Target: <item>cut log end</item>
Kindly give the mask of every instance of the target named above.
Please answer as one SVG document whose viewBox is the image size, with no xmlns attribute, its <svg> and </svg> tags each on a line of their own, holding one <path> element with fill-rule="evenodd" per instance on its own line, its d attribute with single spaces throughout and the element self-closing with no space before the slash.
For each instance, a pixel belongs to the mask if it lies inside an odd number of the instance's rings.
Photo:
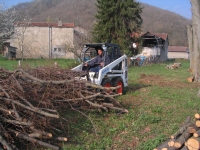
<svg viewBox="0 0 200 150">
<path fill-rule="evenodd" d="M 200 114 L 198 113 L 196 113 L 195 116 L 196 119 L 200 119 Z"/>
<path fill-rule="evenodd" d="M 168 144 L 170 147 L 174 146 L 174 142 L 175 144 L 174 140 L 170 140 L 172 141 L 168 142 Z"/>
<path fill-rule="evenodd" d="M 193 76 L 189 77 L 188 78 L 188 82 L 193 82 L 195 77 Z"/>
<path fill-rule="evenodd" d="M 180 143 L 176 142 L 174 144 L 175 149 L 176 148 L 180 148 L 182 145 Z"/>
<path fill-rule="evenodd" d="M 200 138 L 192 138 L 188 139 L 187 143 L 188 149 L 189 149 L 192 150 L 190 149 L 196 150 L 200 149 Z"/>
<path fill-rule="evenodd" d="M 196 126 L 199 127 L 200 127 L 200 120 L 197 120 L 195 123 Z"/>
</svg>

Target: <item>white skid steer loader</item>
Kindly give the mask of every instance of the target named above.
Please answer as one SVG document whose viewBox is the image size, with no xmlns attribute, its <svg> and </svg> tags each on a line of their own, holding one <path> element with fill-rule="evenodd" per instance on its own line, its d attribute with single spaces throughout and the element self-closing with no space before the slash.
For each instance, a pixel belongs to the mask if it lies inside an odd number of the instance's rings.
<svg viewBox="0 0 200 150">
<path fill-rule="evenodd" d="M 121 55 L 119 46 L 115 44 L 107 43 L 95 43 L 91 44 L 85 44 L 83 49 L 82 56 L 82 63 L 71 70 L 78 71 L 82 71 L 86 70 L 87 71 L 87 75 L 81 78 L 83 80 L 87 80 L 93 83 L 94 84 L 100 85 L 104 87 L 113 87 L 120 86 L 120 88 L 118 88 L 116 92 L 119 94 L 123 94 L 124 88 L 124 87 L 128 86 L 128 71 L 127 56 L 125 55 Z M 99 46 L 103 51 L 103 59 L 104 61 L 106 57 L 109 57 L 110 61 L 111 62 L 107 65 L 102 67 L 98 72 L 93 72 L 89 70 L 93 67 L 95 67 L 100 64 L 96 64 L 93 66 L 87 66 L 87 68 L 84 64 L 89 62 L 93 59 L 98 55 L 98 51 L 97 53 Z"/>
</svg>

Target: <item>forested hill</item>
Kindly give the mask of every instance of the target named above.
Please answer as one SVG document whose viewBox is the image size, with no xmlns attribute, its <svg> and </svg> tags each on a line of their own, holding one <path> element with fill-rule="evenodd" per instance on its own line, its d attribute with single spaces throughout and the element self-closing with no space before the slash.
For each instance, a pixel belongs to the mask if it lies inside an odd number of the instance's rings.
<svg viewBox="0 0 200 150">
<path fill-rule="evenodd" d="M 28 15 L 31 19 L 31 21 L 36 22 L 57 22 L 59 18 L 64 22 L 75 23 L 75 26 L 79 26 L 84 28 L 89 31 L 91 30 L 92 26 L 95 21 L 96 8 L 95 4 L 96 0 L 34 0 L 31 2 L 21 3 L 13 7 L 18 11 L 18 13 L 22 16 Z M 143 19 L 143 23 L 142 28 L 143 32 L 149 31 L 152 32 L 168 33 L 169 37 L 169 44 L 179 46 L 188 46 L 187 39 L 187 27 L 191 22 L 191 20 L 185 18 L 175 13 L 142 3 L 143 11 L 141 15 Z"/>
</svg>

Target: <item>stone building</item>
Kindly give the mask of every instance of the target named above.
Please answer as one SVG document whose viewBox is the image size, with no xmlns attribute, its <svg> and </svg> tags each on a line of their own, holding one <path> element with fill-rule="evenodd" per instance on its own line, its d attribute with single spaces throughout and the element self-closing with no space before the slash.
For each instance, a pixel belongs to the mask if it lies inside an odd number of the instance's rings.
<svg viewBox="0 0 200 150">
<path fill-rule="evenodd" d="M 9 40 L 10 46 L 15 47 L 17 48 L 17 52 L 16 57 L 19 58 L 67 58 L 74 59 L 76 56 L 71 52 L 77 50 L 78 41 L 75 41 L 77 34 L 78 31 L 75 31 L 74 24 L 72 23 L 63 23 L 60 21 L 57 23 L 47 23 L 37 22 L 25 23 L 21 22 L 15 24 L 15 28 L 14 33 Z M 82 35 L 86 36 L 85 34 Z M 86 39 L 85 36 L 84 39 Z"/>
</svg>

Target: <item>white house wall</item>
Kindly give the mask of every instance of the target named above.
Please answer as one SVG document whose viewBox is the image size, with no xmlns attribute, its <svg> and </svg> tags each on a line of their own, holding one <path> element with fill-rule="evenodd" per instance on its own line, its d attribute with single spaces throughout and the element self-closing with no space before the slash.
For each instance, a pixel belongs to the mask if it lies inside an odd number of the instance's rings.
<svg viewBox="0 0 200 150">
<path fill-rule="evenodd" d="M 23 52 L 24 58 L 48 58 L 52 57 L 53 53 L 54 47 L 65 47 L 62 45 L 67 45 L 71 47 L 72 48 L 74 47 L 73 42 L 73 35 L 74 31 L 73 28 L 58 28 L 52 27 L 51 29 L 48 27 L 15 27 L 15 34 L 11 37 L 10 42 L 10 46 L 17 47 L 17 53 L 16 57 L 21 59 L 21 52 L 23 48 Z M 64 53 L 63 52 L 61 56 L 59 54 L 58 57 L 61 58 L 74 58 L 74 56 L 72 53 L 68 53 L 64 50 L 63 49 Z M 25 31 L 23 35 L 23 30 Z M 24 35 L 24 39 L 23 41 L 23 37 Z M 50 49 L 51 46 L 51 51 Z"/>
<path fill-rule="evenodd" d="M 182 52 L 168 52 L 168 57 L 169 59 L 178 58 L 189 59 L 189 54 L 185 52 L 186 53 Z"/>
<path fill-rule="evenodd" d="M 161 48 L 159 47 L 153 46 L 155 47 L 143 47 L 142 52 L 141 54 L 146 57 L 149 58 L 150 57 L 157 58 L 155 57 L 160 56 Z"/>
</svg>

